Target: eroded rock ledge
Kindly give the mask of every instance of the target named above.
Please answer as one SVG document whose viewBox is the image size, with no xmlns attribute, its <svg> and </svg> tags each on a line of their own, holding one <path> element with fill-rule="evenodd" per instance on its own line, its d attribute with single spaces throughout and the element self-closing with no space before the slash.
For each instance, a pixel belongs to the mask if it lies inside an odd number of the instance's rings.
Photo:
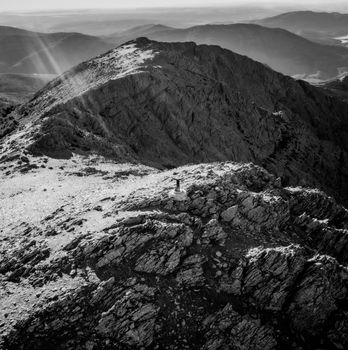
<svg viewBox="0 0 348 350">
<path fill-rule="evenodd" d="M 114 208 L 104 213 L 104 218 L 114 218 L 113 223 L 98 232 L 78 234 L 60 251 L 54 251 L 47 242 L 51 235 L 32 227 L 25 227 L 20 244 L 14 247 L 9 240 L 4 240 L 0 253 L 0 288 L 3 301 L 16 291 L 36 296 L 33 303 L 29 296 L 23 313 L 13 304 L 11 313 L 3 306 L 0 326 L 3 349 L 200 349 L 204 350 L 231 349 L 343 349 L 348 347 L 348 304 L 347 236 L 348 212 L 320 191 L 297 188 L 283 188 L 279 180 L 262 169 L 251 164 L 217 163 L 180 168 L 163 174 L 157 183 L 148 185 L 144 176 L 144 188 L 123 199 L 114 198 Z M 172 176 L 182 178 L 189 198 L 183 202 L 176 202 L 167 195 L 172 185 Z M 46 221 L 47 227 L 62 227 L 68 231 L 67 217 L 62 214 L 53 213 Z M 69 225 L 84 225 L 78 217 L 71 221 Z"/>
</svg>

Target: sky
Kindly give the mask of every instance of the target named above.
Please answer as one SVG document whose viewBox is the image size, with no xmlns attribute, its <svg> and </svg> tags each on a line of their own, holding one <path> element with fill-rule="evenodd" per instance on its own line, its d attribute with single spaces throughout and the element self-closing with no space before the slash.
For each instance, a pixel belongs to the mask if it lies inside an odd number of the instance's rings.
<svg viewBox="0 0 348 350">
<path fill-rule="evenodd" d="M 204 6 L 249 5 L 282 6 L 290 5 L 295 7 L 297 3 L 300 7 L 306 6 L 314 8 L 324 8 L 330 5 L 333 10 L 338 10 L 342 4 L 342 6 L 347 5 L 347 0 L 0 0 L 0 11 L 16 11 L 39 10 L 74 9 L 85 8 L 85 9 L 94 8 L 119 8 L 154 7 L 177 7 Z"/>
</svg>

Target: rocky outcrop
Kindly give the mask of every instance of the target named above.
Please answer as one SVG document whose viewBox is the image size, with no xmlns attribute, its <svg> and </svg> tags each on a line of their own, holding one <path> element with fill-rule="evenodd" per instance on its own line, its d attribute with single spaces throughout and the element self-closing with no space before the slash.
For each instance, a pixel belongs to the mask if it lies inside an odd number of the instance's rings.
<svg viewBox="0 0 348 350">
<path fill-rule="evenodd" d="M 267 310 L 278 311 L 282 310 L 287 297 L 288 291 L 296 284 L 298 276 L 303 270 L 307 258 L 300 247 L 289 247 L 285 247 L 270 249 L 263 249 L 255 248 L 249 251 L 246 257 L 246 265 L 243 261 L 232 273 L 230 282 L 235 288 L 231 289 L 231 293 L 248 296 L 251 303 L 262 309 Z"/>
<path fill-rule="evenodd" d="M 317 255 L 308 259 L 308 254 L 300 246 L 290 246 L 282 248 L 262 249 L 257 248 L 250 250 L 246 257 L 224 282 L 225 290 L 230 293 L 246 297 L 249 303 L 257 308 L 270 311 L 274 314 L 278 314 L 289 322 L 291 328 L 300 342 L 314 342 L 316 347 L 325 346 L 343 348 L 347 346 L 346 330 L 341 328 L 340 342 L 333 344 L 330 338 L 321 336 L 328 328 L 340 326 L 331 324 L 331 318 L 340 318 L 341 310 L 343 304 L 347 298 L 348 271 L 346 267 L 339 265 L 335 259 L 324 255 Z"/>
<path fill-rule="evenodd" d="M 335 319 L 342 311 L 342 305 L 347 299 L 347 290 L 348 272 L 347 268 L 339 265 L 335 260 L 330 257 L 324 256 L 315 256 L 308 260 L 308 265 L 304 272 L 299 284 L 296 286 L 296 290 L 289 305 L 287 313 L 290 320 L 291 327 L 296 331 L 304 338 L 310 340 L 316 339 L 316 342 L 321 344 L 330 343 L 331 347 L 336 345 L 340 348 L 344 348 L 348 345 L 347 330 L 342 329 L 341 342 L 334 345 L 330 339 L 320 339 L 322 332 L 326 332 L 327 328 L 336 327 L 335 325 L 330 325 L 331 321 L 331 317 Z"/>
<path fill-rule="evenodd" d="M 348 177 L 347 158 L 347 123 L 348 105 L 301 81 L 296 81 L 273 71 L 262 64 L 215 46 L 198 46 L 193 43 L 159 43 L 141 37 L 92 60 L 81 64 L 50 83 L 29 102 L 21 107 L 14 115 L 21 120 L 21 129 L 3 144 L 3 150 L 28 148 L 34 154 L 44 154 L 56 157 L 69 157 L 74 152 L 85 154 L 94 152 L 122 161 L 137 161 L 161 168 L 170 168 L 189 163 L 230 160 L 256 163 L 280 177 L 284 184 L 318 187 L 333 195 L 341 202 L 346 202 L 348 197 L 347 182 L 343 180 Z"/>
<path fill-rule="evenodd" d="M 269 328 L 260 325 L 260 320 L 256 320 L 249 317 L 243 317 L 233 310 L 233 307 L 228 303 L 223 309 L 205 320 L 207 331 L 205 338 L 207 341 L 202 348 L 202 350 L 233 349 L 266 349 L 268 350 L 275 349 L 277 344 L 274 332 Z"/>
<path fill-rule="evenodd" d="M 303 242 L 317 248 L 320 252 L 334 256 L 342 263 L 347 264 L 348 259 L 347 250 L 347 209 L 337 205 L 334 200 L 318 190 L 310 190 L 304 191 L 300 189 L 288 189 L 291 193 L 290 208 L 296 224 L 296 231 Z"/>
<path fill-rule="evenodd" d="M 252 164 L 217 163 L 188 166 L 157 174 L 157 180 L 152 182 L 151 174 L 141 178 L 145 186 L 125 197 L 113 198 L 110 209 L 99 208 L 100 220 L 109 223 L 105 228 L 87 232 L 83 230 L 85 211 L 70 219 L 62 209 L 47 216 L 38 227 L 23 224 L 18 226 L 14 235 L 2 240 L 0 266 L 0 324 L 1 344 L 6 350 L 19 349 L 194 349 L 208 350 L 223 349 L 343 349 L 347 347 L 347 320 L 348 272 L 344 255 L 335 242 L 346 243 L 347 211 L 321 192 L 297 188 L 284 188 L 276 177 Z M 178 202 L 168 195 L 173 186 L 173 176 L 181 178 L 187 194 L 187 200 Z M 316 240 L 308 228 L 313 221 L 326 222 L 316 226 Z M 63 232 L 69 232 L 69 240 L 57 248 Z M 332 245 L 326 244 L 327 231 L 331 231 Z M 53 227 L 57 228 L 55 234 L 48 234 Z"/>
</svg>

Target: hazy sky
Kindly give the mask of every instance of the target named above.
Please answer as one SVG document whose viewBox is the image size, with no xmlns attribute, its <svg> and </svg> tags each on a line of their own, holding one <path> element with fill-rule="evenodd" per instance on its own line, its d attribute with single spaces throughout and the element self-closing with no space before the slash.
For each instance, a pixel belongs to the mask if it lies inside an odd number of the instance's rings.
<svg viewBox="0 0 348 350">
<path fill-rule="evenodd" d="M 348 0 L 214 0 L 131 0 L 0 0 L 0 11 L 15 10 L 15 11 L 44 9 L 48 10 L 53 9 L 97 8 L 121 8 L 138 7 L 160 7 L 183 6 L 187 7 L 192 6 L 211 6 L 224 5 L 270 5 L 281 6 L 288 5 L 293 7 L 297 5 L 301 7 L 307 6 L 314 9 L 323 8 L 332 8 L 332 10 L 338 10 L 340 6 L 347 7 Z"/>
</svg>

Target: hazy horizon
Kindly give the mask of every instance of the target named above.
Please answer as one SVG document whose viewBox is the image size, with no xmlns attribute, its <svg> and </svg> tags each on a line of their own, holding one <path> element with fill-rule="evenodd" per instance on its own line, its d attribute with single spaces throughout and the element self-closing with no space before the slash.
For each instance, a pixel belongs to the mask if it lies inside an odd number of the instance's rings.
<svg viewBox="0 0 348 350">
<path fill-rule="evenodd" d="M 148 8 L 148 9 L 163 8 L 180 8 L 229 7 L 255 7 L 296 9 L 300 10 L 327 11 L 331 12 L 338 11 L 348 11 L 348 5 L 346 0 L 335 0 L 329 2 L 325 0 L 309 0 L 301 1 L 297 0 L 293 1 L 285 0 L 239 0 L 235 1 L 227 0 L 220 0 L 216 2 L 209 0 L 174 0 L 165 2 L 158 0 L 120 0 L 116 1 L 110 0 L 100 0 L 96 2 L 93 0 L 62 0 L 58 3 L 54 1 L 36 0 L 27 1 L 25 0 L 11 0 L 13 1 L 0 4 L 0 12 L 21 12 L 62 11 L 87 10 L 106 10 L 110 9 L 119 10 L 132 10 Z"/>
</svg>

